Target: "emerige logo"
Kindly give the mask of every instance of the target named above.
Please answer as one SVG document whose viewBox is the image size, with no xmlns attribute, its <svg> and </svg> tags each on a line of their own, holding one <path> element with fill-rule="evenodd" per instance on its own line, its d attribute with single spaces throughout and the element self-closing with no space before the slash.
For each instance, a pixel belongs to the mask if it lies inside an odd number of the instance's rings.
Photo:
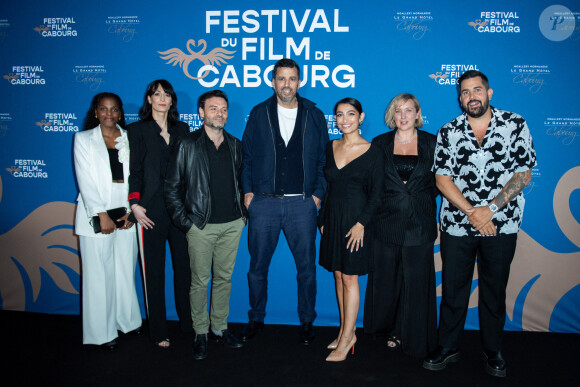
<svg viewBox="0 0 580 387">
<path fill-rule="evenodd" d="M 209 73 L 209 69 L 203 69 L 207 66 L 221 65 L 221 63 L 227 64 L 226 59 L 231 59 L 236 51 L 229 51 L 219 47 L 212 50 L 209 53 L 205 54 L 204 53 L 207 48 L 207 42 L 203 39 L 199 39 L 197 45 L 194 39 L 189 39 L 186 44 L 186 48 L 189 53 L 188 55 L 178 48 L 172 48 L 166 51 L 158 51 L 161 56 L 160 58 L 168 61 L 165 63 L 174 65 L 179 64 L 186 76 L 192 79 L 204 79 Z M 198 70 L 197 77 L 190 75 L 188 67 L 193 60 L 199 60 L 205 65 Z M 201 46 L 201 48 L 197 51 L 192 50 L 195 46 Z"/>
</svg>

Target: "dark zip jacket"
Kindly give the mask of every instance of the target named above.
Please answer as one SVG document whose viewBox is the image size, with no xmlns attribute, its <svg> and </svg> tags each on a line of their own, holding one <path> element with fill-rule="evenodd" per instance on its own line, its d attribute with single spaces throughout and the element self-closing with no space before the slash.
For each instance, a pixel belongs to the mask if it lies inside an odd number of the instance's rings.
<svg viewBox="0 0 580 387">
<path fill-rule="evenodd" d="M 245 193 L 264 194 L 275 194 L 276 158 L 276 131 L 278 130 L 277 99 L 275 93 L 272 97 L 254 107 L 250 114 L 243 136 L 242 188 Z M 313 195 L 320 199 L 324 197 L 326 186 L 323 170 L 326 160 L 325 149 L 329 139 L 326 121 L 322 112 L 316 107 L 314 103 L 297 95 L 298 103 L 298 113 L 301 118 L 301 132 L 303 143 L 302 159 L 304 172 L 302 186 L 302 193 L 305 198 Z"/>
</svg>

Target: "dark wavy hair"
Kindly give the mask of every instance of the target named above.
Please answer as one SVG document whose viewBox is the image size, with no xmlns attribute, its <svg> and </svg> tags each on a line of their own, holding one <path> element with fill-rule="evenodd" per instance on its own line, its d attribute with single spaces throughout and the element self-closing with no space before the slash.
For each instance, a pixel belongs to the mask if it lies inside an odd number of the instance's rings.
<svg viewBox="0 0 580 387">
<path fill-rule="evenodd" d="M 341 104 L 348 104 L 352 106 L 357 110 L 359 114 L 363 114 L 363 109 L 361 104 L 357 99 L 348 97 L 342 99 L 335 104 L 333 111 L 336 116 L 337 107 Z"/>
<path fill-rule="evenodd" d="M 210 98 L 215 97 L 223 98 L 228 106 L 229 108 L 229 102 L 227 96 L 223 91 L 219 90 L 215 89 L 217 90 L 211 90 L 201 95 L 198 99 L 198 104 L 197 102 L 198 109 L 198 111 L 200 107 L 203 111 L 205 109 L 205 105 L 206 101 Z"/>
<path fill-rule="evenodd" d="M 100 123 L 96 116 L 96 111 L 98 106 L 102 100 L 106 98 L 110 98 L 114 99 L 118 106 L 120 110 L 120 119 L 117 124 L 124 129 L 126 125 L 122 99 L 118 95 L 110 92 L 103 92 L 94 96 L 90 106 L 85 117 L 84 122 L 83 130 L 93 129 L 93 128 L 97 127 Z"/>
<path fill-rule="evenodd" d="M 179 120 L 179 114 L 177 108 L 177 96 L 174 90 L 172 85 L 166 80 L 162 79 L 158 79 L 148 84 L 143 100 L 143 103 L 139 111 L 139 115 L 140 119 L 145 120 L 152 120 L 152 106 L 148 101 L 148 97 L 152 96 L 157 90 L 160 85 L 163 90 L 171 96 L 172 102 L 168 112 L 168 122 L 170 126 L 175 125 Z"/>
</svg>

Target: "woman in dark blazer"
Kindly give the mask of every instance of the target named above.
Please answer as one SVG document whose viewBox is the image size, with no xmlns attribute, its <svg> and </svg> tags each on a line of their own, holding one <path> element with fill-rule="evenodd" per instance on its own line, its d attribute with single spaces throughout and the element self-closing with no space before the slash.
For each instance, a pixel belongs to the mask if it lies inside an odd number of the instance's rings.
<svg viewBox="0 0 580 387">
<path fill-rule="evenodd" d="M 147 87 L 142 107 L 139 112 L 141 120 L 127 127 L 131 152 L 130 157 L 129 197 L 132 213 L 132 221 L 138 223 L 139 239 L 142 263 L 144 267 L 144 280 L 150 338 L 161 348 L 168 348 L 170 344 L 166 325 L 165 290 L 165 261 L 166 241 L 169 241 L 174 274 L 174 292 L 176 309 L 183 331 L 192 333 L 192 324 L 189 299 L 189 291 L 191 276 L 187 246 L 185 234 L 172 224 L 164 202 L 164 181 L 167 167 L 176 138 L 189 133 L 188 125 L 178 120 L 177 97 L 170 83 L 165 80 L 157 80 L 150 83 Z"/>
<path fill-rule="evenodd" d="M 385 113 L 385 123 L 394 130 L 378 136 L 372 142 L 384 151 L 385 167 L 383 201 L 374 222 L 374 271 L 369 274 L 366 293 L 364 316 L 365 333 L 386 332 L 388 336 L 387 345 L 392 350 L 402 347 L 403 352 L 411 356 L 422 358 L 436 346 L 436 294 L 433 247 L 437 236 L 436 215 L 436 191 L 434 175 L 431 171 L 437 137 L 419 129 L 423 123 L 419 101 L 413 95 L 404 93 L 396 96 L 391 102 Z"/>
</svg>

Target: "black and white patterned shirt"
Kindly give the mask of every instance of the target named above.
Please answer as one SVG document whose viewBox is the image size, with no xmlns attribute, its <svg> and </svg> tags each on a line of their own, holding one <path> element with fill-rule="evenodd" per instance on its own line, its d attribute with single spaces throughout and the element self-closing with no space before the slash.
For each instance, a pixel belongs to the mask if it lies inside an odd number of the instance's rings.
<svg viewBox="0 0 580 387">
<path fill-rule="evenodd" d="M 505 185 L 515 173 L 527 171 L 536 165 L 536 155 L 529 129 L 525 121 L 520 115 L 491 107 L 492 117 L 487 131 L 480 147 L 464 113 L 442 127 L 438 133 L 433 170 L 435 174 L 449 176 L 470 204 L 475 207 L 488 205 L 501 191 Z M 441 230 L 453 236 L 478 236 L 482 235 L 469 223 L 467 216 L 443 196 L 441 205 L 440 220 Z M 521 192 L 505 206 L 494 214 L 492 220 L 499 234 L 510 234 L 517 233 L 522 221 L 525 199 Z"/>
</svg>

